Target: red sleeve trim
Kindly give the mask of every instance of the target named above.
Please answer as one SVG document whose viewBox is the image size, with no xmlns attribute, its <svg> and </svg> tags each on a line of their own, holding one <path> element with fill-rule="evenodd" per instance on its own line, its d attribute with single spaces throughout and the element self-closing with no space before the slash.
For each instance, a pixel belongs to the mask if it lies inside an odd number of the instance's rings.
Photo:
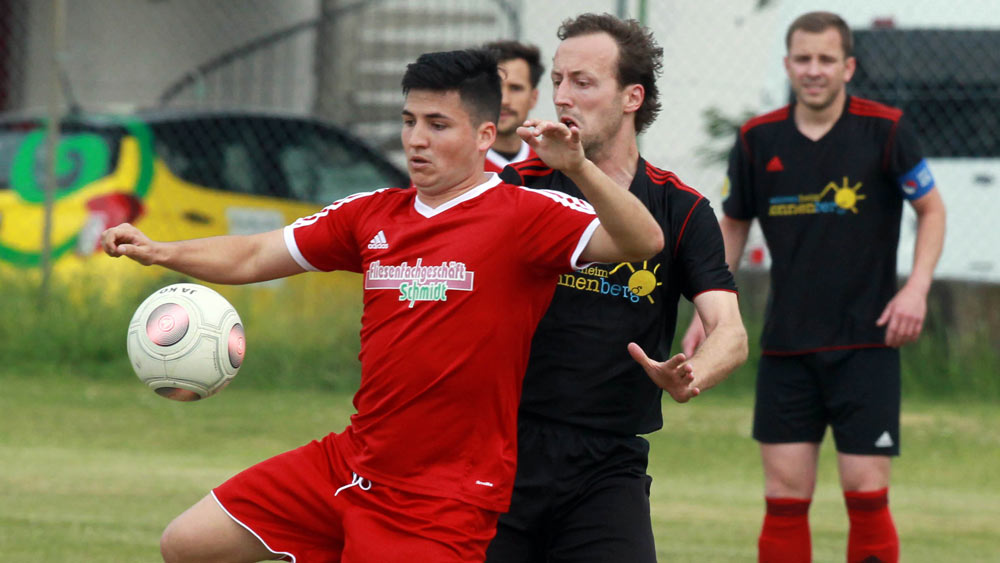
<svg viewBox="0 0 1000 563">
<path fill-rule="evenodd" d="M 513 163 L 509 165 L 515 169 L 523 176 L 542 176 L 551 174 L 554 170 L 547 166 L 541 159 L 536 157 L 519 162 Z"/>
<path fill-rule="evenodd" d="M 738 296 L 739 294 L 738 290 L 736 290 L 725 288 L 710 288 L 712 289 L 707 289 L 697 293 L 692 297 L 692 302 L 696 298 L 702 294 L 710 292 L 717 291 L 732 293 Z"/>
<path fill-rule="evenodd" d="M 774 356 L 790 356 L 829 351 L 857 349 L 885 348 L 889 347 L 883 343 L 864 343 L 860 344 L 846 345 L 822 347 L 811 349 L 791 351 L 773 350 L 763 350 L 761 355 Z"/>
<path fill-rule="evenodd" d="M 851 96 L 848 111 L 855 115 L 887 119 L 897 123 L 903 114 L 903 110 L 870 100 Z"/>
<path fill-rule="evenodd" d="M 740 129 L 739 135 L 742 149 L 750 156 L 752 156 L 750 152 L 749 147 L 746 141 L 746 134 L 752 129 L 760 125 L 770 123 L 783 121 L 789 118 L 790 112 L 790 106 L 787 105 L 783 107 L 765 114 L 759 115 L 747 121 Z"/>
<path fill-rule="evenodd" d="M 675 256 L 683 237 L 686 227 L 695 208 L 705 198 L 698 191 L 685 184 L 672 172 L 660 169 L 646 162 L 646 174 L 656 184 L 667 186 L 668 182 L 678 189 L 690 193 L 696 197 L 696 199 L 689 210 L 679 232 L 673 251 Z"/>
</svg>

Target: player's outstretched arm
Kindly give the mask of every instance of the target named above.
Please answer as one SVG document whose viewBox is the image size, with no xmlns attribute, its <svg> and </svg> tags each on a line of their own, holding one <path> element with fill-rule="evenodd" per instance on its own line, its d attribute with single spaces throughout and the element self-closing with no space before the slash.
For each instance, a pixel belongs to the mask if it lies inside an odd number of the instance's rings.
<svg viewBox="0 0 1000 563">
<path fill-rule="evenodd" d="M 695 297 L 695 304 L 704 321 L 705 329 L 708 336 L 692 358 L 681 352 L 663 362 L 651 360 L 635 342 L 628 345 L 628 350 L 633 359 L 642 366 L 647 374 L 660 388 L 669 393 L 676 402 L 683 403 L 721 382 L 734 370 L 747 360 L 748 352 L 747 337 L 740 314 L 736 294 L 728 291 L 708 291 Z"/>
<path fill-rule="evenodd" d="M 171 242 L 161 242 L 152 240 L 134 226 L 125 223 L 102 232 L 101 242 L 104 252 L 113 257 L 125 256 L 145 265 L 159 265 L 210 283 L 242 284 L 269 280 L 304 272 L 287 250 L 281 230 L 246 236 L 222 236 Z"/>
<path fill-rule="evenodd" d="M 580 262 L 628 262 L 648 259 L 663 249 L 664 242 L 662 230 L 649 211 L 633 194 L 619 186 L 584 155 L 578 128 L 571 128 L 562 123 L 540 120 L 528 120 L 517 131 L 547 165 L 564 173 L 580 188 L 596 211 L 601 224 L 580 256 Z"/>
<path fill-rule="evenodd" d="M 734 275 L 737 270 L 745 248 L 752 222 L 750 221 L 734 219 L 724 215 L 719 222 L 724 242 L 726 260 L 730 270 Z M 693 356 L 696 349 L 706 340 L 706 331 L 696 308 L 689 326 L 682 340 L 682 352 L 689 357 Z"/>
<path fill-rule="evenodd" d="M 926 300 L 933 277 L 933 273 L 941 253 L 945 234 L 946 214 L 944 203 L 936 187 L 918 199 L 911 202 L 917 217 L 917 234 L 914 251 L 914 259 L 912 271 L 906 283 L 889 302 L 876 322 L 877 326 L 886 326 L 885 345 L 896 347 L 915 341 L 921 333 L 926 313 Z"/>
<path fill-rule="evenodd" d="M 697 314 L 707 336 L 687 362 L 693 367 L 694 384 L 702 390 L 709 389 L 722 381 L 734 370 L 745 362 L 748 356 L 748 347 L 747 336 L 740 313 L 737 294 L 727 291 L 708 291 L 695 296 L 694 303 Z"/>
</svg>

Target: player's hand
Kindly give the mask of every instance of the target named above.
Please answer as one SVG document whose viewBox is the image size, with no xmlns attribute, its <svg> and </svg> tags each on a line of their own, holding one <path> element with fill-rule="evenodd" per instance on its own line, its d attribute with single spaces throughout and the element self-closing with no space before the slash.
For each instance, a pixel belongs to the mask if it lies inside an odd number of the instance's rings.
<svg viewBox="0 0 1000 563">
<path fill-rule="evenodd" d="M 922 332 L 923 323 L 926 315 L 926 294 L 920 290 L 904 286 L 887 305 L 876 322 L 877 326 L 886 326 L 885 344 L 891 347 L 898 347 L 916 340 Z"/>
<path fill-rule="evenodd" d="M 544 120 L 530 119 L 525 121 L 523 125 L 516 130 L 518 134 L 536 153 L 551 168 L 567 173 L 577 169 L 582 166 L 586 159 L 580 139 L 579 129 L 574 126 L 569 128 L 566 124 Z"/>
<path fill-rule="evenodd" d="M 153 263 L 154 257 L 155 243 L 144 234 L 140 230 L 128 223 L 123 223 L 103 231 L 101 238 L 101 245 L 106 254 L 113 257 L 125 256 L 147 266 Z"/>
<path fill-rule="evenodd" d="M 685 354 L 677 354 L 664 362 L 660 362 L 650 359 L 645 353 L 640 346 L 634 343 L 628 343 L 628 350 L 633 359 L 642 366 L 644 370 L 651 379 L 655 383 L 662 389 L 670 394 L 675 401 L 683 404 L 700 393 L 700 389 L 693 385 L 694 377 L 694 367 L 687 363 Z"/>
<path fill-rule="evenodd" d="M 688 357 L 692 357 L 696 350 L 707 337 L 699 315 L 695 311 L 690 324 L 681 342 L 683 354 Z"/>
</svg>

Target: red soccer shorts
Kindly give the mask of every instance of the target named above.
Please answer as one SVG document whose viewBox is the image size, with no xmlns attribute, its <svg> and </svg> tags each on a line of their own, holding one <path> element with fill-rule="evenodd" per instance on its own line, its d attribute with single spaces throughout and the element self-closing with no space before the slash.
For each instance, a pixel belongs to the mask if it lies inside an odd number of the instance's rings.
<svg viewBox="0 0 1000 563">
<path fill-rule="evenodd" d="M 456 500 L 401 491 L 355 476 L 336 448 L 332 435 L 261 462 L 241 472 L 212 491 L 216 500 L 233 519 L 260 539 L 269 550 L 297 563 L 330 562 L 413 563 L 419 561 L 450 562 L 484 561 L 487 546 L 495 533 L 498 513 Z"/>
</svg>

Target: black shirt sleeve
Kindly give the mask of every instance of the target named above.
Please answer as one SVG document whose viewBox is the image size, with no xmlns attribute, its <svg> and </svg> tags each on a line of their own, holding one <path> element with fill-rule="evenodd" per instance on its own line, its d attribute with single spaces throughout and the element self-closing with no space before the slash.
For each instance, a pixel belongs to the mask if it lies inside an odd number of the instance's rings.
<svg viewBox="0 0 1000 563">
<path fill-rule="evenodd" d="M 753 219 L 756 215 L 755 200 L 753 192 L 753 180 L 752 159 L 742 137 L 739 134 L 729 156 L 727 174 L 722 192 L 723 202 L 722 209 L 726 215 L 735 219 L 746 220 Z"/>
<path fill-rule="evenodd" d="M 519 186 L 525 185 L 521 175 L 516 168 L 509 164 L 500 172 L 500 179 L 506 183 Z"/>
<path fill-rule="evenodd" d="M 701 198 L 694 205 L 675 236 L 677 248 L 676 259 L 681 271 L 681 292 L 689 301 L 702 292 L 714 290 L 736 291 L 736 284 L 725 260 L 724 242 L 716 216 L 707 199 Z"/>
<path fill-rule="evenodd" d="M 924 158 L 918 137 L 904 114 L 894 125 L 887 149 L 886 162 L 886 172 L 894 184 L 902 176 L 909 172 Z"/>
</svg>

